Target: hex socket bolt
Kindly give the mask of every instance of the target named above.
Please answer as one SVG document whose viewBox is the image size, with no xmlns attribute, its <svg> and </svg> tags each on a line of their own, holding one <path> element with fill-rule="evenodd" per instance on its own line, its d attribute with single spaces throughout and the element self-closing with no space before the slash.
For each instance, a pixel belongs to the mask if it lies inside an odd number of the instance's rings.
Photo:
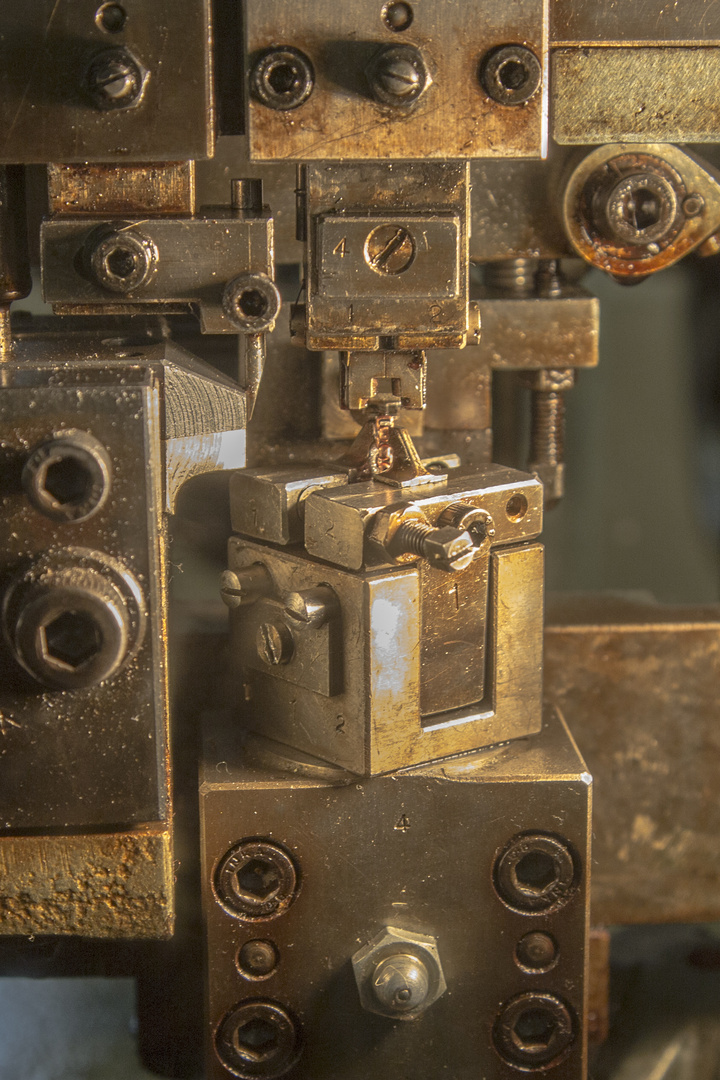
<svg viewBox="0 0 720 1080">
<path fill-rule="evenodd" d="M 474 558 L 476 549 L 469 531 L 449 526 L 434 528 L 429 524 L 414 520 L 401 523 L 387 545 L 388 553 L 393 557 L 405 554 L 412 554 L 426 559 L 433 566 L 446 572 L 464 570 Z"/>
</svg>

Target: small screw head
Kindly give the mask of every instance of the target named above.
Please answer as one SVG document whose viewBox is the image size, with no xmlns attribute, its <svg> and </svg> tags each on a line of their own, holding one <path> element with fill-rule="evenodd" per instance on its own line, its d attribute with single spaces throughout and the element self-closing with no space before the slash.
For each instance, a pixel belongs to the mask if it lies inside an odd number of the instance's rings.
<svg viewBox="0 0 720 1080">
<path fill-rule="evenodd" d="M 257 651 L 260 659 L 270 666 L 286 665 L 293 657 L 294 647 L 292 633 L 285 624 L 268 622 L 260 625 L 257 631 L 256 640 Z"/>
<path fill-rule="evenodd" d="M 373 59 L 367 69 L 367 76 L 373 96 L 381 104 L 396 107 L 407 107 L 413 105 L 427 89 L 432 81 L 420 49 L 410 45 L 390 45 L 384 47 Z"/>
<path fill-rule="evenodd" d="M 290 46 L 283 46 L 267 50 L 255 63 L 250 76 L 250 87 L 252 95 L 263 105 L 276 111 L 285 111 L 297 108 L 309 98 L 314 86 L 314 71 L 311 61 L 303 52 Z"/>
<path fill-rule="evenodd" d="M 230 281 L 225 288 L 222 302 L 224 314 L 236 329 L 243 333 L 254 334 L 272 330 L 281 306 L 281 297 L 276 285 L 267 275 L 260 273 L 240 274 Z"/>
<path fill-rule="evenodd" d="M 532 931 L 521 938 L 516 947 L 515 954 L 517 963 L 521 968 L 536 971 L 545 971 L 551 968 L 557 960 L 558 952 L 554 939 L 547 933 L 540 931 Z"/>
<path fill-rule="evenodd" d="M 278 964 L 278 950 L 272 941 L 260 939 L 254 939 L 245 943 L 238 952 L 237 965 L 241 974 L 250 979 L 264 979 L 272 975 Z"/>
<path fill-rule="evenodd" d="M 703 197 L 698 193 L 692 193 L 685 198 L 682 204 L 682 208 L 685 215 L 690 218 L 699 216 L 703 211 L 705 204 Z"/>
<path fill-rule="evenodd" d="M 86 72 L 86 88 L 91 99 L 96 108 L 104 111 L 130 108 L 138 104 L 143 96 L 149 76 L 148 72 L 129 50 L 123 47 L 114 47 L 102 51 L 93 58 Z"/>
<path fill-rule="evenodd" d="M 677 195 L 670 181 L 651 171 L 635 173 L 624 177 L 612 187 L 603 206 L 598 207 L 600 225 L 604 214 L 604 225 L 612 238 L 623 243 L 646 246 L 663 240 L 674 231 L 678 207 Z"/>
<path fill-rule="evenodd" d="M 409 28 L 413 20 L 414 15 L 411 5 L 403 0 L 395 0 L 395 2 L 388 3 L 383 10 L 382 15 L 383 21 L 388 29 L 394 32 L 401 32 Z"/>
<path fill-rule="evenodd" d="M 157 248 L 151 240 L 135 230 L 117 230 L 105 227 L 93 231 L 86 241 L 85 252 L 89 274 L 100 287 L 113 293 L 128 294 L 144 287 L 154 274 L 158 259 Z"/>
<path fill-rule="evenodd" d="M 242 568 L 238 571 L 226 570 L 220 576 L 220 594 L 223 601 L 230 609 L 253 603 L 268 591 L 272 584 L 272 579 L 263 564 L 257 563 Z"/>
<path fill-rule="evenodd" d="M 414 260 L 416 247 L 413 235 L 405 225 L 383 224 L 372 230 L 367 236 L 364 247 L 364 258 L 368 266 L 379 275 L 398 275 L 408 270 Z"/>
<path fill-rule="evenodd" d="M 499 104 L 513 106 L 524 104 L 532 98 L 539 88 L 542 77 L 542 67 L 539 60 L 531 50 L 524 46 L 512 44 L 493 49 L 483 57 L 480 66 L 480 82 L 488 97 Z"/>
<path fill-rule="evenodd" d="M 402 1014 L 415 1011 L 423 1007 L 427 999 L 430 986 L 430 980 L 426 966 L 416 955 L 399 953 L 387 957 L 378 964 L 372 975 L 372 989 L 379 1003 L 386 1012 Z"/>
</svg>

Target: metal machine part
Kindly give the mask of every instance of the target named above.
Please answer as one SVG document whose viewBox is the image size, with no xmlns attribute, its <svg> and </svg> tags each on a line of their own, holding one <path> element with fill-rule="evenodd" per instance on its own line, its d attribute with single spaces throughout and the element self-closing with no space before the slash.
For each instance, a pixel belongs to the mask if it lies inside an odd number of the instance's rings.
<svg viewBox="0 0 720 1080">
<path fill-rule="evenodd" d="M 714 843 L 706 802 L 713 786 L 715 621 L 667 623 L 650 613 L 594 619 L 567 612 L 543 631 L 543 513 L 565 494 L 565 394 L 598 359 L 599 303 L 579 282 L 588 267 L 633 284 L 693 253 L 720 249 L 720 173 L 695 144 L 718 142 L 718 15 L 711 0 L 590 3 L 585 0 L 350 0 L 212 0 L 39 0 L 0 12 L 0 659 L 0 936 L 167 939 L 180 919 L 172 970 L 205 971 L 207 1077 L 367 1080 L 370 1075 L 499 1080 L 526 1073 L 585 1080 L 588 1039 L 607 1030 L 607 935 L 590 934 L 590 777 L 564 720 L 622 792 L 600 802 L 593 918 L 599 921 L 715 915 L 714 878 L 701 859 Z M 231 631 L 207 679 L 229 688 L 207 708 L 192 695 L 190 722 L 168 690 L 170 523 L 213 549 Z M 677 760 L 679 716 L 699 734 L 701 786 L 657 786 L 657 750 Z M 515 372 L 529 405 L 528 447 L 500 411 L 500 464 L 496 464 L 493 372 Z M 173 1040 L 191 996 L 156 971 L 156 1041 Z M 9 304 L 30 292 L 29 254 L 38 263 L 52 318 L 9 320 Z M 199 756 L 200 854 L 191 839 Z M 191 1073 L 171 1048 L 164 1071 Z M 195 672 L 204 649 L 194 644 L 184 661 Z"/>
<path fill-rule="evenodd" d="M 314 1080 L 338 1076 L 366 1080 L 366 1040 L 374 1040 L 374 1070 L 410 1069 L 432 1079 L 443 1075 L 511 1077 L 520 1069 L 562 1066 L 561 1076 L 583 1076 L 585 1044 L 582 1026 L 590 780 L 559 718 L 550 710 L 542 735 L 501 747 L 361 780 L 339 771 L 335 777 L 314 778 L 310 769 L 283 776 L 258 766 L 230 766 L 233 739 L 226 730 L 208 734 L 201 785 L 204 898 L 210 956 L 207 1077 L 291 1075 Z M 552 940 L 555 958 L 548 964 L 518 966 L 514 954 L 530 933 Z M 261 983 L 246 973 L 244 956 L 258 939 L 269 943 L 275 962 Z M 235 879 L 264 915 L 226 904 L 217 884 L 235 866 Z M 513 864 L 522 897 L 507 896 L 500 885 L 509 849 L 524 853 Z M 251 873 L 236 857 L 242 846 L 254 860 Z M 285 880 L 285 862 L 291 862 L 297 886 Z M 453 874 L 447 874 L 447 852 L 453 852 Z M 262 1040 L 250 1021 L 263 1020 Z M 284 847 L 281 864 L 276 853 L 280 836 Z M 476 929 L 478 909 L 483 910 L 482 930 Z M 438 1039 L 443 1040 L 443 1055 L 433 1052 Z M 449 1029 L 461 1034 L 446 1042 Z"/>
</svg>

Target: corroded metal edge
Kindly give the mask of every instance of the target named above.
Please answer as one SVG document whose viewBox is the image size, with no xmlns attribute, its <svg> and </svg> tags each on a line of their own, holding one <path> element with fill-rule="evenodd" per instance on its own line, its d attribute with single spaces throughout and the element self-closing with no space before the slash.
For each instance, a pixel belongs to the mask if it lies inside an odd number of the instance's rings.
<svg viewBox="0 0 720 1080">
<path fill-rule="evenodd" d="M 168 826 L 152 826 L 125 832 L 84 835 L 16 836 L 0 838 L 0 935 L 72 935 L 93 938 L 114 938 L 155 939 L 171 937 L 174 925 L 173 855 L 171 833 Z"/>
</svg>

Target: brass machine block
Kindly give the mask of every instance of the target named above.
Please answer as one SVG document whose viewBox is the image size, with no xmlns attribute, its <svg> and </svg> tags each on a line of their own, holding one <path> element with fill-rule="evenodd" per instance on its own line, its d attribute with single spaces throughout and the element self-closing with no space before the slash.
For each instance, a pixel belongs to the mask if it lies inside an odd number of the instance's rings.
<svg viewBox="0 0 720 1080">
<path fill-rule="evenodd" d="M 243 575 L 267 583 L 263 592 L 250 592 L 250 602 L 233 606 L 233 653 L 242 672 L 245 723 L 254 733 L 359 774 L 372 775 L 536 732 L 540 728 L 543 550 L 533 540 L 541 530 L 543 489 L 536 479 L 493 465 L 482 473 L 458 477 L 417 490 L 408 505 L 408 492 L 375 482 L 320 489 L 306 498 L 306 552 L 299 545 L 282 550 L 237 536 L 229 544 L 229 567 L 241 594 Z M 395 562 L 377 539 L 387 527 L 386 511 L 399 526 L 411 505 L 410 520 L 426 520 L 419 532 L 456 533 L 475 553 L 448 573 L 410 549 Z M 324 587 L 335 598 L 318 625 L 298 618 L 297 594 L 306 595 Z M 342 558 L 345 548 L 315 548 L 321 534 L 332 546 L 351 522 L 355 557 Z M 284 489 L 285 473 L 277 481 Z"/>
<path fill-rule="evenodd" d="M 294 1080 L 368 1080 L 368 1045 L 372 1046 L 371 1074 L 441 1080 L 510 1080 L 518 1071 L 551 1068 L 566 1080 L 581 1080 L 586 1066 L 586 1041 L 583 1026 L 589 856 L 590 777 L 558 714 L 549 709 L 542 732 L 534 739 L 360 781 L 339 770 L 334 778 L 311 778 L 298 762 L 292 774 L 234 763 L 233 735 L 226 731 L 208 736 L 200 787 L 203 885 L 208 957 L 208 1078 L 293 1075 Z M 243 902 L 227 904 L 228 866 L 235 872 L 231 886 Z M 259 1052 L 252 1035 L 259 1020 L 266 1037 Z M 526 935 L 533 930 L 541 941 L 529 949 Z M 375 992 L 366 982 L 375 974 L 382 984 Z"/>
<path fill-rule="evenodd" d="M 245 396 L 236 385 L 169 342 L 135 347 L 68 336 L 59 341 L 20 341 L 5 366 L 0 418 L 2 437 L 2 685 L 0 692 L 0 934 L 74 934 L 97 938 L 164 938 L 173 934 L 174 881 L 166 643 L 168 611 L 165 512 L 172 511 L 181 482 L 201 472 L 244 463 Z"/>
</svg>

